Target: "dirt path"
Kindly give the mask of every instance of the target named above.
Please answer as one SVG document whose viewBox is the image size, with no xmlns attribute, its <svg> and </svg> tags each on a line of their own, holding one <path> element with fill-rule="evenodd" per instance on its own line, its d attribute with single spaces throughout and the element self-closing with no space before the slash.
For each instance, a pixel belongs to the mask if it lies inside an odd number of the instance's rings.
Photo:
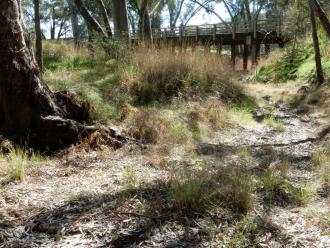
<svg viewBox="0 0 330 248">
<path fill-rule="evenodd" d="M 313 179 L 314 175 L 310 168 L 311 164 L 311 160 L 316 151 L 322 146 L 318 141 L 318 131 L 327 121 L 319 117 L 319 114 L 297 114 L 295 109 L 292 109 L 281 101 L 271 101 L 268 96 L 263 101 L 265 106 L 269 107 L 273 110 L 271 118 L 280 121 L 272 125 L 268 125 L 260 121 L 260 114 L 264 119 L 262 108 L 256 116 L 260 123 L 241 123 L 239 130 L 235 129 L 228 132 L 222 132 L 217 135 L 208 143 L 201 144 L 199 148 L 200 155 L 204 155 L 206 160 L 213 156 L 220 158 L 222 162 L 230 164 L 234 163 L 243 163 L 255 168 L 259 168 L 267 164 L 275 167 L 285 161 L 289 162 L 291 167 L 291 179 L 296 185 L 317 184 Z M 330 198 L 319 198 L 313 200 L 302 207 L 289 206 L 283 207 L 273 207 L 267 214 L 274 224 L 283 229 L 290 241 L 284 246 L 289 247 L 330 247 Z M 249 148 L 250 158 L 242 161 L 241 157 L 237 155 L 237 149 Z M 264 209 L 258 209 L 260 215 Z M 276 244 L 270 244 L 270 246 L 277 247 Z M 280 128 L 275 125 L 281 125 Z"/>
<path fill-rule="evenodd" d="M 236 164 L 243 164 L 252 170 L 268 166 L 275 167 L 284 161 L 289 161 L 292 182 L 298 185 L 304 185 L 312 179 L 314 175 L 309 169 L 310 161 L 318 145 L 314 140 L 316 131 L 322 123 L 321 119 L 312 115 L 299 115 L 282 103 L 268 98 L 262 104 L 272 109 L 271 120 L 268 124 L 264 120 L 251 122 L 242 120 L 240 127 L 216 134 L 205 142 L 196 145 L 196 155 L 190 158 L 172 158 L 164 156 L 165 165 L 152 163 L 148 151 L 133 144 L 114 152 L 107 150 L 85 154 L 81 152 L 35 165 L 28 170 L 25 181 L 21 183 L 10 183 L 2 186 L 0 190 L 0 247 L 178 247 L 219 247 L 219 241 L 225 247 L 236 247 L 225 238 L 232 232 L 232 225 L 238 220 L 224 213 L 218 213 L 216 225 L 211 219 L 216 215 L 205 212 L 187 216 L 180 213 L 168 216 L 166 194 L 159 185 L 170 176 L 169 164 L 176 164 L 182 166 L 195 166 L 197 162 L 201 162 L 212 168 Z M 281 242 L 276 238 L 271 230 L 265 232 L 253 240 L 256 247 L 330 247 L 329 219 L 330 203 L 329 198 L 318 198 L 301 207 L 276 204 L 265 206 L 259 198 L 252 214 L 257 217 L 267 215 L 277 230 L 281 230 Z M 213 235 L 213 229 L 219 231 Z"/>
</svg>

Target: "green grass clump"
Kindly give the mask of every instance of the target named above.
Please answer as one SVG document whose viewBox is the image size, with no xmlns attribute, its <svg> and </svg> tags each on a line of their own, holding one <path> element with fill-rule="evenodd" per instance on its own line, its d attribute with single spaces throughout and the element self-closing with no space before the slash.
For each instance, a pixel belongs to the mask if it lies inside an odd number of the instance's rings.
<svg viewBox="0 0 330 248">
<path fill-rule="evenodd" d="M 330 188 L 330 156 L 329 147 L 328 147 L 324 149 L 321 149 L 315 152 L 312 157 L 311 162 L 312 169 L 316 171 L 317 176 L 320 180 L 326 190 Z"/>
<path fill-rule="evenodd" d="M 14 180 L 23 181 L 24 179 L 26 166 L 27 166 L 28 157 L 26 151 L 22 150 L 24 149 L 16 148 L 12 148 L 8 156 L 9 160 L 10 172 L 11 178 Z"/>
<path fill-rule="evenodd" d="M 205 170 L 201 170 L 197 172 L 187 170 L 177 171 L 173 174 L 170 183 L 170 195 L 174 203 L 174 207 L 183 211 L 197 211 L 221 207 L 228 208 L 236 212 L 245 213 L 252 209 L 253 203 L 252 195 L 253 189 L 253 185 L 252 178 L 237 168 L 231 168 L 222 170 L 216 173 Z"/>
<path fill-rule="evenodd" d="M 111 117 L 113 109 L 111 105 L 107 102 L 105 102 L 102 96 L 102 95 L 98 89 L 90 86 L 91 87 L 81 87 L 78 91 L 78 96 L 84 101 L 86 101 L 90 103 L 93 108 L 95 114 L 94 119 L 102 121 L 106 121 L 107 120 Z"/>
<path fill-rule="evenodd" d="M 237 153 L 239 157 L 246 159 L 251 157 L 251 153 L 249 149 L 246 147 L 240 147 L 239 149 L 238 147 Z"/>
<path fill-rule="evenodd" d="M 280 132 L 284 132 L 285 130 L 284 122 L 278 119 L 276 119 L 272 117 L 269 117 L 264 120 L 264 122 L 265 124 L 274 128 L 275 128 L 276 131 Z"/>
<path fill-rule="evenodd" d="M 294 80 L 298 77 L 297 73 L 299 68 L 312 54 L 312 50 L 310 49 L 304 49 L 292 51 L 293 50 L 287 50 L 287 53 L 283 54 L 281 59 L 280 59 L 273 64 L 265 65 L 260 68 L 256 76 L 256 80 L 262 82 L 268 83 L 269 82 L 285 82 L 289 80 Z"/>
<path fill-rule="evenodd" d="M 311 189 L 307 187 L 300 186 L 296 186 L 291 183 L 288 176 L 289 164 L 284 163 L 275 168 L 270 168 L 266 169 L 263 173 L 258 179 L 261 183 L 264 190 L 265 196 L 265 200 L 269 203 L 276 204 L 284 206 L 290 204 L 303 205 L 309 201 L 313 197 L 313 193 Z"/>
<path fill-rule="evenodd" d="M 71 205 L 77 204 L 79 202 L 79 198 L 76 194 L 72 193 L 71 193 L 67 196 L 67 200 L 66 198 L 65 202 Z"/>
<path fill-rule="evenodd" d="M 330 153 L 322 149 L 321 149 L 317 151 L 313 154 L 311 161 L 311 164 L 313 168 L 317 168 L 326 164 L 326 163 L 330 163 Z"/>
<path fill-rule="evenodd" d="M 124 184 L 127 189 L 133 189 L 138 186 L 138 178 L 137 174 L 136 167 L 135 165 L 131 165 L 127 167 L 126 166 L 124 174 L 123 179 Z"/>
<path fill-rule="evenodd" d="M 43 154 L 40 153 L 40 151 L 33 151 L 30 157 L 30 161 L 33 163 L 41 163 L 46 162 L 48 161 L 48 157 L 43 155 Z"/>
</svg>

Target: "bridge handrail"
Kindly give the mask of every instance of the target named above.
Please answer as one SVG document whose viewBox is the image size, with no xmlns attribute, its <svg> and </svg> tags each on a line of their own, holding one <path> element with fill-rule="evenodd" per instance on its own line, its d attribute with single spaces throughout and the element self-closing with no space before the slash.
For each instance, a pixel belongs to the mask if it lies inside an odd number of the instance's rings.
<svg viewBox="0 0 330 248">
<path fill-rule="evenodd" d="M 177 38 L 184 37 L 207 35 L 209 36 L 222 34 L 245 33 L 254 32 L 253 24 L 243 21 L 232 23 L 223 24 L 225 23 L 197 25 L 182 26 L 171 28 L 164 28 L 152 29 L 152 33 L 154 38 L 166 38 L 173 37 Z M 275 31 L 280 27 L 281 23 L 279 18 L 268 18 L 266 19 L 259 19 L 256 25 L 256 32 L 263 31 Z M 137 32 L 131 32 L 131 37 L 136 40 L 139 36 L 139 33 Z"/>
</svg>

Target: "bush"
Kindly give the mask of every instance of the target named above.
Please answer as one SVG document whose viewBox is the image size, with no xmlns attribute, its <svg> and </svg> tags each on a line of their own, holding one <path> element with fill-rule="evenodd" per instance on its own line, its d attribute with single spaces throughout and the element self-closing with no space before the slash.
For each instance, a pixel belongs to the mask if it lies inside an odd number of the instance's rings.
<svg viewBox="0 0 330 248">
<path fill-rule="evenodd" d="M 164 111 L 162 115 L 157 111 L 152 109 L 146 110 L 143 109 L 131 114 L 127 120 L 129 128 L 129 133 L 130 135 L 144 143 L 164 143 L 179 144 L 186 143 L 189 138 L 189 134 L 188 130 L 187 125 L 169 113 L 167 115 Z"/>
<path fill-rule="evenodd" d="M 229 103 L 238 104 L 245 104 L 247 99 L 241 86 L 230 81 L 228 71 L 225 70 L 219 58 L 213 55 L 207 55 L 196 52 L 187 54 L 183 53 L 178 55 L 166 49 L 156 50 L 144 50 L 142 49 L 133 54 L 133 59 L 130 70 L 125 69 L 121 71 L 121 80 L 130 93 L 133 97 L 134 104 L 139 105 L 148 105 L 156 102 L 167 103 L 176 97 L 188 99 L 197 99 L 204 98 L 210 94 L 216 96 Z"/>
<path fill-rule="evenodd" d="M 312 53 L 310 49 L 298 50 L 293 50 L 289 49 L 274 63 L 262 66 L 259 70 L 256 76 L 256 80 L 267 83 L 270 82 L 285 82 L 289 80 L 294 80 L 298 77 L 297 73 L 300 66 L 309 58 Z"/>
</svg>

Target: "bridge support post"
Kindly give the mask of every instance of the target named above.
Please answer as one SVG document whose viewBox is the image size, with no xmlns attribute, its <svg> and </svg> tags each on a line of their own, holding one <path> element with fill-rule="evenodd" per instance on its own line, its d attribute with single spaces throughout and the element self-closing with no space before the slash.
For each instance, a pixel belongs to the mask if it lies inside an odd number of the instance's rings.
<svg viewBox="0 0 330 248">
<path fill-rule="evenodd" d="M 204 46 L 204 53 L 206 54 L 210 54 L 211 50 L 209 41 L 208 43 L 207 41 Z"/>
<path fill-rule="evenodd" d="M 197 42 L 198 41 L 192 41 L 191 46 L 191 52 L 194 53 L 196 52 Z"/>
<path fill-rule="evenodd" d="M 223 49 L 221 41 L 217 46 L 217 53 L 220 57 L 222 53 L 222 47 Z"/>
<path fill-rule="evenodd" d="M 232 66 L 235 67 L 236 61 L 236 46 L 234 42 L 234 40 L 231 46 L 231 58 Z"/>
<path fill-rule="evenodd" d="M 270 53 L 271 47 L 270 49 L 270 44 L 265 44 L 265 51 L 266 55 L 269 55 Z"/>
<path fill-rule="evenodd" d="M 262 44 L 258 43 L 256 45 L 256 63 L 258 66 L 258 62 L 260 58 L 261 45 Z"/>
<path fill-rule="evenodd" d="M 257 41 L 254 41 L 252 45 L 252 63 L 254 66 L 258 64 L 258 61 L 260 57 L 260 53 L 261 45 L 260 43 L 257 43 Z"/>
<path fill-rule="evenodd" d="M 179 53 L 182 53 L 183 51 L 183 42 L 181 38 L 178 43 L 179 49 Z"/>
<path fill-rule="evenodd" d="M 244 44 L 243 49 L 243 70 L 246 71 L 248 67 L 248 54 L 249 56 L 248 49 L 248 45 L 246 44 Z"/>
<path fill-rule="evenodd" d="M 257 62 L 257 46 L 256 41 L 253 41 L 251 49 L 251 54 L 252 66 L 255 66 Z"/>
<path fill-rule="evenodd" d="M 171 48 L 171 53 L 175 53 L 176 47 L 176 43 L 173 39 L 173 41 L 171 41 L 171 47 L 170 50 Z"/>
</svg>

